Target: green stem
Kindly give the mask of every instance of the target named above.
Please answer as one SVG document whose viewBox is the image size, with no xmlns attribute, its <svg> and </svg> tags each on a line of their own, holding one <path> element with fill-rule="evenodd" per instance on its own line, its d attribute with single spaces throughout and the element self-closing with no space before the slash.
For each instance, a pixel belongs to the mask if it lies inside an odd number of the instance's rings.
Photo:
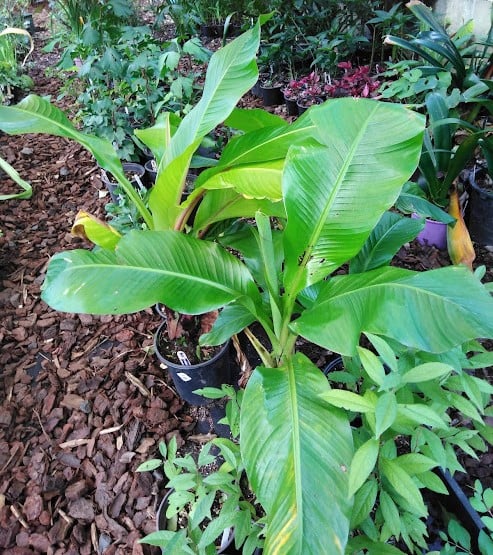
<svg viewBox="0 0 493 555">
<path fill-rule="evenodd" d="M 154 224 L 152 216 L 150 212 L 142 200 L 138 193 L 130 182 L 125 176 L 123 172 L 119 172 L 117 173 L 112 171 L 113 175 L 117 180 L 119 184 L 136 207 L 137 208 L 145 223 L 150 230 L 154 229 Z"/>
</svg>

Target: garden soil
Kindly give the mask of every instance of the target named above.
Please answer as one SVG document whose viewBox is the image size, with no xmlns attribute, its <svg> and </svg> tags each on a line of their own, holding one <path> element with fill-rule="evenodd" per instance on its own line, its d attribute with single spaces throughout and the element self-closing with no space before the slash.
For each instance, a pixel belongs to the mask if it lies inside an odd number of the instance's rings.
<svg viewBox="0 0 493 555">
<path fill-rule="evenodd" d="M 0 136 L 0 154 L 33 185 L 34 193 L 30 200 L 0 202 L 0 355 L 0 553 L 12 555 L 116 555 L 158 554 L 158 549 L 136 542 L 155 528 L 155 511 L 162 493 L 162 477 L 155 473 L 136 473 L 138 464 L 156 455 L 159 441 L 176 437 L 180 446 L 197 446 L 207 439 L 203 427 L 196 429 L 196 415 L 177 397 L 166 371 L 161 368 L 152 352 L 153 334 L 162 320 L 152 309 L 125 316 L 93 316 L 62 313 L 52 310 L 39 297 L 49 257 L 62 249 L 87 248 L 91 245 L 69 233 L 79 208 L 104 218 L 104 205 L 108 200 L 95 162 L 82 147 L 65 139 L 42 135 Z M 36 93 L 56 99 L 61 83 L 54 77 L 45 77 L 45 69 L 55 65 L 57 56 L 40 52 L 48 33 L 38 28 L 34 63 L 31 70 Z M 447 253 L 413 243 L 397 253 L 397 264 L 418 270 L 434 268 L 450 264 Z M 492 486 L 492 453 L 486 453 L 478 461 L 466 460 L 469 478 L 479 477 Z M 493 282 L 493 253 L 478 247 L 475 266 L 483 264 L 489 268 L 485 279 Z M 242 104 L 258 106 L 259 100 L 247 95 Z M 57 104 L 70 111 L 71 101 L 67 97 Z M 2 176 L 2 194 L 12 185 Z M 45 22 L 35 15 L 37 27 Z"/>
</svg>

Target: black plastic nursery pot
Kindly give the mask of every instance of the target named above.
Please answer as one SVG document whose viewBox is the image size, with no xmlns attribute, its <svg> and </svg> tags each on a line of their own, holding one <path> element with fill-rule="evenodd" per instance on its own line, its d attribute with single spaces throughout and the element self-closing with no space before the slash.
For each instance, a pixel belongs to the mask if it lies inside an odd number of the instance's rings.
<svg viewBox="0 0 493 555">
<path fill-rule="evenodd" d="M 472 506 L 469 500 L 454 477 L 447 471 L 438 468 L 433 470 L 442 480 L 448 491 L 448 495 L 443 494 L 433 493 L 431 497 L 446 509 L 446 511 L 454 515 L 459 522 L 469 533 L 471 537 L 471 544 L 472 552 L 480 554 L 478 543 L 478 538 L 481 531 L 485 526 L 476 510 Z"/>
<path fill-rule="evenodd" d="M 123 162 L 122 166 L 125 173 L 134 187 L 138 190 L 143 182 L 142 182 L 145 172 L 145 168 L 140 164 L 129 162 Z M 119 185 L 112 178 L 111 174 L 108 174 L 106 171 L 102 170 L 101 175 L 101 180 L 105 185 L 110 195 L 112 202 L 116 204 L 119 202 L 120 196 L 116 191 Z"/>
<path fill-rule="evenodd" d="M 145 170 L 147 178 L 147 183 L 151 186 L 155 183 L 157 175 L 157 167 L 156 163 L 154 159 L 149 159 L 151 160 L 146 161 L 144 165 Z"/>
<path fill-rule="evenodd" d="M 284 96 L 284 100 L 286 105 L 287 110 L 287 114 L 290 116 L 295 116 L 299 115 L 299 112 L 298 105 L 295 99 L 287 98 L 289 97 Z"/>
<path fill-rule="evenodd" d="M 493 245 L 493 190 L 487 190 L 479 186 L 476 180 L 471 175 L 469 179 L 470 189 L 467 210 L 468 229 L 472 240 L 479 245 Z"/>
<path fill-rule="evenodd" d="M 272 106 L 279 105 L 284 103 L 284 97 L 281 89 L 281 85 L 269 87 L 262 85 L 260 85 L 261 96 L 263 100 L 263 106 Z"/>
<path fill-rule="evenodd" d="M 206 405 L 212 402 L 211 400 L 196 394 L 192 391 L 206 387 L 220 388 L 224 384 L 231 384 L 232 379 L 230 357 L 230 341 L 224 344 L 219 351 L 211 359 L 198 364 L 184 365 L 174 361 L 171 361 L 162 354 L 159 347 L 162 335 L 166 333 L 167 322 L 165 320 L 157 329 L 154 339 L 154 348 L 157 356 L 160 361 L 168 370 L 172 378 L 177 391 L 181 398 L 193 405 Z"/>
</svg>

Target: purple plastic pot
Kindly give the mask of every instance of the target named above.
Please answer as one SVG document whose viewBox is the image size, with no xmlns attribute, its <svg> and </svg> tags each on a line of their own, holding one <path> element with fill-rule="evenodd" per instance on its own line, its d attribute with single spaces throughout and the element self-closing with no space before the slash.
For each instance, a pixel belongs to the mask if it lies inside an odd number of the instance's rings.
<svg viewBox="0 0 493 555">
<path fill-rule="evenodd" d="M 425 226 L 415 239 L 421 244 L 427 244 L 442 250 L 447 248 L 447 224 L 426 218 L 425 222 Z M 415 219 L 420 219 L 417 214 L 414 213 L 410 216 Z"/>
</svg>

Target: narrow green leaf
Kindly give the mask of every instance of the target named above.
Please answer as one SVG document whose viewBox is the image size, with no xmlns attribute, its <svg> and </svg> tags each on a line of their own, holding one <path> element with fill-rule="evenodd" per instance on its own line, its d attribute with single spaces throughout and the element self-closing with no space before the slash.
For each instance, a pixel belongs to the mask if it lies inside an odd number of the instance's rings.
<svg viewBox="0 0 493 555">
<path fill-rule="evenodd" d="M 454 370 L 450 365 L 437 362 L 431 362 L 419 365 L 415 367 L 403 374 L 402 379 L 403 383 L 418 383 L 432 380 L 450 373 Z"/>
<path fill-rule="evenodd" d="M 448 495 L 448 491 L 446 487 L 440 478 L 432 471 L 428 471 L 423 473 L 419 473 L 417 477 L 420 482 L 423 486 L 431 491 L 442 494 Z"/>
<path fill-rule="evenodd" d="M 401 528 L 401 521 L 399 511 L 395 503 L 390 495 L 386 491 L 382 489 L 379 496 L 380 506 L 382 513 L 383 518 L 385 522 L 391 531 L 393 536 L 397 538 L 399 537 Z"/>
<path fill-rule="evenodd" d="M 375 439 L 370 439 L 358 448 L 353 457 L 349 472 L 349 489 L 348 494 L 350 497 L 355 494 L 358 489 L 366 482 L 375 465 L 378 456 L 379 448 L 379 442 Z"/>
<path fill-rule="evenodd" d="M 31 198 L 32 194 L 32 187 L 29 183 L 22 179 L 16 170 L 2 158 L 0 156 L 0 169 L 7 173 L 11 179 L 17 183 L 23 190 L 22 192 L 9 194 L 4 194 L 0 195 L 0 201 L 4 200 L 17 199 L 26 199 Z"/>
<path fill-rule="evenodd" d="M 437 466 L 437 462 L 421 454 L 417 453 L 410 453 L 398 457 L 395 461 L 398 465 L 410 475 L 420 474 L 429 470 Z"/>
<path fill-rule="evenodd" d="M 385 371 L 383 365 L 377 356 L 372 352 L 365 348 L 361 347 L 357 347 L 357 351 L 364 369 L 373 382 L 378 385 L 382 385 L 385 378 Z"/>
<path fill-rule="evenodd" d="M 359 525 L 368 517 L 374 506 L 376 501 L 378 490 L 378 483 L 374 478 L 364 483 L 360 489 L 356 493 L 353 503 L 351 518 L 351 522 L 350 524 L 352 529 L 356 528 Z"/>
<path fill-rule="evenodd" d="M 151 459 L 149 460 L 144 462 L 140 464 L 136 470 L 138 471 L 136 472 L 143 472 L 155 470 L 155 469 L 160 467 L 163 463 L 164 462 L 160 459 Z"/>
<path fill-rule="evenodd" d="M 331 389 L 331 390 L 323 392 L 320 397 L 334 406 L 361 413 L 373 412 L 375 409 L 375 404 L 361 395 L 348 391 L 336 389 Z"/>
<path fill-rule="evenodd" d="M 426 405 L 418 403 L 416 404 L 399 404 L 397 409 L 398 417 L 402 417 L 416 423 L 442 429 L 447 429 L 447 426 L 443 418 L 435 411 Z"/>
<path fill-rule="evenodd" d="M 366 333 L 366 335 L 369 340 L 373 345 L 381 357 L 385 364 L 387 364 L 392 371 L 397 371 L 397 359 L 393 349 L 382 337 L 370 333 Z"/>
<path fill-rule="evenodd" d="M 400 467 L 396 460 L 389 460 L 382 457 L 379 462 L 381 472 L 389 482 L 393 489 L 406 500 L 409 505 L 416 511 L 417 515 L 425 516 L 427 513 L 420 491 L 408 473 Z"/>
<path fill-rule="evenodd" d="M 392 392 L 386 392 L 379 396 L 378 400 L 375 407 L 375 417 L 376 421 L 375 426 L 375 433 L 378 439 L 385 430 L 391 427 L 395 420 L 397 415 L 397 404 L 395 394 Z"/>
</svg>

